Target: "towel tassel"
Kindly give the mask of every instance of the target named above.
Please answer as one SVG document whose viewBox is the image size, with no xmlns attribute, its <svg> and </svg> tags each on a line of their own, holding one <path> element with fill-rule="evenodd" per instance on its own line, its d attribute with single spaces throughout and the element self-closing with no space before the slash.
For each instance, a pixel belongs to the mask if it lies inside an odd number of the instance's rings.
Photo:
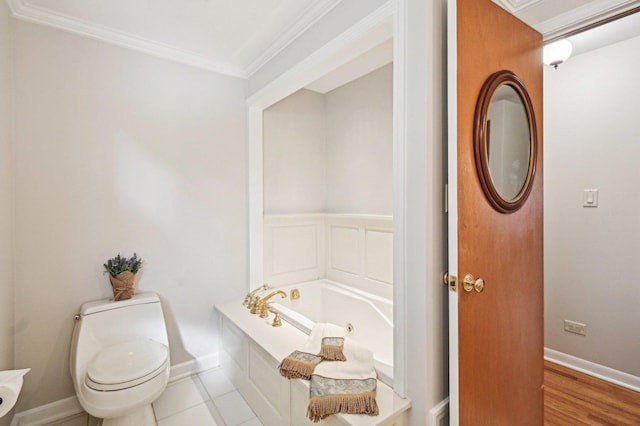
<svg viewBox="0 0 640 426">
<path fill-rule="evenodd" d="M 367 393 L 348 395 L 329 395 L 312 397 L 308 406 L 307 417 L 315 423 L 333 414 L 339 413 L 352 414 L 367 414 L 373 416 L 378 415 L 378 408 L 375 396 L 375 392 L 367 392 Z"/>
</svg>

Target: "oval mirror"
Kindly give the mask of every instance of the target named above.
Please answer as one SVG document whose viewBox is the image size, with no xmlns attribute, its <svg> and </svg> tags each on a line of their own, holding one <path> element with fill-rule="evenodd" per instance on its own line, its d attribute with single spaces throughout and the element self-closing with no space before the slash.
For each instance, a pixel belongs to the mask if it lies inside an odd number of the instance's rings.
<svg viewBox="0 0 640 426">
<path fill-rule="evenodd" d="M 482 87 L 476 106 L 474 129 L 474 148 L 477 172 L 486 197 L 494 208 L 503 213 L 508 213 L 519 209 L 524 203 L 530 192 L 536 163 L 537 139 L 535 119 L 531 100 L 521 79 L 512 72 L 507 70 L 495 73 L 489 77 Z"/>
</svg>

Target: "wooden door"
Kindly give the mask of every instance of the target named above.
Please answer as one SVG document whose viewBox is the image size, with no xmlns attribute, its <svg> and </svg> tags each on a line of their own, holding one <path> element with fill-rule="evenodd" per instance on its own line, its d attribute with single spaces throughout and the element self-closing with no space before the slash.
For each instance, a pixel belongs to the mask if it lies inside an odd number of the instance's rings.
<svg viewBox="0 0 640 426">
<path fill-rule="evenodd" d="M 543 425 L 543 260 L 542 125 L 542 36 L 490 0 L 454 0 L 456 53 L 448 58 L 457 69 L 454 92 L 457 106 L 452 108 L 456 123 L 453 134 L 457 133 L 457 145 L 450 153 L 450 170 L 454 175 L 452 192 L 457 189 L 457 198 L 453 204 L 458 219 L 451 227 L 457 235 L 450 235 L 450 245 L 457 250 L 457 264 L 449 266 L 458 276 L 458 292 L 449 296 L 453 327 L 450 339 L 452 368 L 458 370 L 451 373 L 452 424 L 469 425 Z M 510 213 L 501 213 L 488 202 L 479 181 L 474 155 L 474 114 L 479 93 L 487 77 L 500 70 L 510 70 L 522 79 L 532 101 L 538 135 L 537 160 L 531 193 L 522 208 Z M 485 291 L 464 292 L 461 279 L 468 273 L 485 280 Z M 450 221 L 455 219 L 455 214 L 450 214 Z"/>
</svg>

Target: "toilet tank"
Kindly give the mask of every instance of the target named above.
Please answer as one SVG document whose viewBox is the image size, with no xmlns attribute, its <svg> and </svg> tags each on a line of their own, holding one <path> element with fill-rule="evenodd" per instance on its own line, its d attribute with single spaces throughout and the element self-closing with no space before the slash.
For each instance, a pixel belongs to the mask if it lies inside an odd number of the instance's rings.
<svg viewBox="0 0 640 426">
<path fill-rule="evenodd" d="M 71 367 L 78 374 L 98 351 L 105 347 L 132 340 L 151 339 L 169 346 L 167 333 L 161 303 L 157 294 L 150 292 L 136 294 L 130 299 L 122 301 L 115 301 L 107 299 L 83 303 L 74 328 L 71 349 Z"/>
</svg>

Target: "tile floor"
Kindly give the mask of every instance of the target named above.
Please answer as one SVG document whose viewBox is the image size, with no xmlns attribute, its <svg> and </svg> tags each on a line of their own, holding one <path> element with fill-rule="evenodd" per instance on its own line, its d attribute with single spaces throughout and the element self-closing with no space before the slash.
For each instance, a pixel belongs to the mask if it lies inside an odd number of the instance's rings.
<svg viewBox="0 0 640 426">
<path fill-rule="evenodd" d="M 226 377 L 219 367 L 169 384 L 163 394 L 152 404 L 158 426 L 262 426 L 262 424 L 233 385 Z M 100 423 L 86 414 L 81 414 L 51 424 L 51 426 L 96 426 Z"/>
</svg>

